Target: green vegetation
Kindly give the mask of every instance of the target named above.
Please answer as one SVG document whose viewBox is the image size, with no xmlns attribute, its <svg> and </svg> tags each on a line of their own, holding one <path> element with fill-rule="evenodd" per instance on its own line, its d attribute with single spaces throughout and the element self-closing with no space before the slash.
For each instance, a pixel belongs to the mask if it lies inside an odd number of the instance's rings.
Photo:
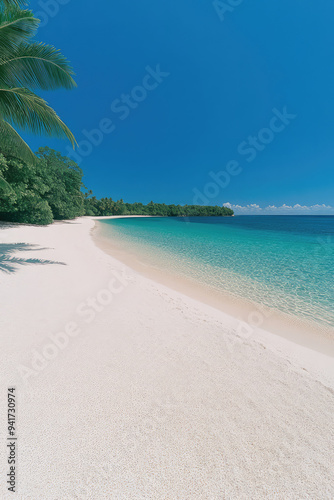
<svg viewBox="0 0 334 500">
<path fill-rule="evenodd" d="M 6 181 L 8 188 L 0 191 L 0 220 L 36 224 L 49 224 L 54 220 L 71 219 L 85 214 L 84 203 L 84 195 L 81 190 L 83 186 L 82 181 L 83 172 L 73 161 L 48 148 L 40 148 L 37 154 L 38 160 L 33 164 L 25 164 L 21 161 L 14 158 L 7 158 L 0 153 L 0 175 Z"/>
<path fill-rule="evenodd" d="M 73 134 L 57 115 L 55 111 L 44 100 L 34 93 L 34 89 L 47 90 L 53 90 L 59 88 L 71 89 L 76 86 L 72 76 L 73 72 L 68 62 L 62 54 L 52 46 L 33 41 L 39 22 L 33 15 L 31 11 L 20 9 L 27 3 L 23 0 L 0 0 L 0 148 L 0 152 L 4 155 L 18 159 L 32 165 L 38 161 L 29 147 L 14 128 L 14 126 L 24 131 L 69 139 L 74 146 L 75 142 Z M 5 186 L 4 180 L 0 178 L 0 186 Z"/>
<path fill-rule="evenodd" d="M 235 212 L 227 207 L 211 206 L 189 205 L 170 205 L 155 203 L 152 200 L 149 204 L 135 203 L 131 204 L 122 202 L 124 200 L 114 201 L 110 198 L 103 198 L 99 201 L 94 197 L 85 197 L 85 207 L 86 215 L 100 216 L 119 215 L 140 215 L 163 216 L 220 216 L 231 216 Z"/>
<path fill-rule="evenodd" d="M 146 205 L 139 203 L 124 203 L 123 200 L 114 201 L 110 198 L 96 199 L 90 191 L 84 195 L 83 189 L 85 188 L 82 182 L 83 172 L 75 162 L 55 151 L 48 148 L 40 148 L 36 154 L 37 161 L 29 164 L 12 157 L 6 157 L 0 153 L 0 176 L 6 184 L 6 189 L 0 189 L 0 220 L 34 224 L 50 224 L 54 220 L 72 219 L 84 215 L 98 216 L 117 215 L 145 215 L 168 216 L 224 216 L 233 215 L 233 211 L 225 207 L 184 205 L 186 206 L 160 204 L 151 202 Z"/>
</svg>

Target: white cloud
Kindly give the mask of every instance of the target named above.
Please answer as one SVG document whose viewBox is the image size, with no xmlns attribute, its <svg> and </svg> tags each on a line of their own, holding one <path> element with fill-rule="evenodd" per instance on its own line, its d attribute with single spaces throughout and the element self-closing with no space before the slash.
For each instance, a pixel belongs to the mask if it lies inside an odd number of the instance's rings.
<svg viewBox="0 0 334 500">
<path fill-rule="evenodd" d="M 274 214 L 307 215 L 315 214 L 324 215 L 334 215 L 334 208 L 329 205 L 323 204 L 317 204 L 309 206 L 299 204 L 291 205 L 282 204 L 281 206 L 269 205 L 265 207 L 261 207 L 257 204 L 249 204 L 244 206 L 231 204 L 230 202 L 227 202 L 222 205 L 234 210 L 236 215 L 240 214 L 249 215 L 253 214 L 266 215 Z"/>
</svg>

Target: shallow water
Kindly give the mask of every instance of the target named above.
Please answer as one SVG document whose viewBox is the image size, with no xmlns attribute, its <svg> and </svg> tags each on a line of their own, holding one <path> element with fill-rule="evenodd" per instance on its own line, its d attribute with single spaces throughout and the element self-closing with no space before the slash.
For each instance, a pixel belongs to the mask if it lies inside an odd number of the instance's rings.
<svg viewBox="0 0 334 500">
<path fill-rule="evenodd" d="M 189 277 L 210 288 L 230 293 L 236 296 L 257 302 L 284 312 L 328 326 L 334 326 L 334 288 L 333 284 L 334 254 L 334 216 L 238 216 L 233 217 L 151 218 L 132 218 L 112 219 L 101 221 L 104 236 L 112 238 L 123 248 L 146 258 L 155 266 L 185 277 Z"/>
</svg>

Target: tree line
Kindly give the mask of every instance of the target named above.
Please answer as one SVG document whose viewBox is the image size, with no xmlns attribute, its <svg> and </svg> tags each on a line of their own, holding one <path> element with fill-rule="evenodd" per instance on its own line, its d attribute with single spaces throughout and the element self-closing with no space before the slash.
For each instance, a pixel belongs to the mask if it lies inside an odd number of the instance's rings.
<svg viewBox="0 0 334 500">
<path fill-rule="evenodd" d="M 85 198 L 85 203 L 86 215 L 100 216 L 121 215 L 144 215 L 170 217 L 181 217 L 185 216 L 189 217 L 194 216 L 232 216 L 234 211 L 226 207 L 193 205 L 177 205 L 173 204 L 169 205 L 151 202 L 145 205 L 139 202 L 132 203 L 126 203 L 122 200 L 115 201 L 111 198 L 103 198 L 99 200 L 94 197 Z"/>
<path fill-rule="evenodd" d="M 151 202 L 147 204 L 139 203 L 126 203 L 122 200 L 115 201 L 111 198 L 98 199 L 87 190 L 82 182 L 83 172 L 79 166 L 72 160 L 49 148 L 45 147 L 38 150 L 36 154 L 37 162 L 31 163 L 26 163 L 16 158 L 0 154 L 0 177 L 4 184 L 0 191 L 0 220 L 43 225 L 52 223 L 53 220 L 65 220 L 85 215 L 94 216 L 127 215 L 178 216 L 226 216 L 233 215 L 233 211 L 227 207 L 190 205 L 169 205 Z"/>
</svg>

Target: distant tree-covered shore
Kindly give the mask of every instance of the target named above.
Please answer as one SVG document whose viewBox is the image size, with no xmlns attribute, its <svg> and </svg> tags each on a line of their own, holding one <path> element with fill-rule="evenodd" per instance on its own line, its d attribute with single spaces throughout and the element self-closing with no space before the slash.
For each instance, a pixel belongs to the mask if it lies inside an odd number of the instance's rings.
<svg viewBox="0 0 334 500">
<path fill-rule="evenodd" d="M 171 217 L 180 216 L 232 216 L 234 211 L 226 207 L 193 205 L 169 205 L 151 202 L 145 205 L 138 202 L 132 204 L 123 202 L 123 200 L 114 201 L 112 198 L 103 198 L 99 200 L 94 197 L 85 198 L 85 209 L 87 215 L 98 216 L 123 215 L 143 215 Z"/>
<path fill-rule="evenodd" d="M 55 151 L 46 147 L 38 150 L 36 154 L 38 160 L 30 164 L 16 158 L 0 154 L 0 220 L 5 221 L 44 225 L 49 224 L 56 220 L 73 219 L 82 215 L 97 216 L 124 215 L 179 216 L 233 216 L 233 211 L 227 207 L 190 205 L 169 205 L 151 202 L 146 205 L 139 202 L 130 204 L 121 200 L 115 201 L 111 198 L 97 199 L 91 191 L 87 191 L 82 181 L 83 172 L 75 162 Z"/>
</svg>

